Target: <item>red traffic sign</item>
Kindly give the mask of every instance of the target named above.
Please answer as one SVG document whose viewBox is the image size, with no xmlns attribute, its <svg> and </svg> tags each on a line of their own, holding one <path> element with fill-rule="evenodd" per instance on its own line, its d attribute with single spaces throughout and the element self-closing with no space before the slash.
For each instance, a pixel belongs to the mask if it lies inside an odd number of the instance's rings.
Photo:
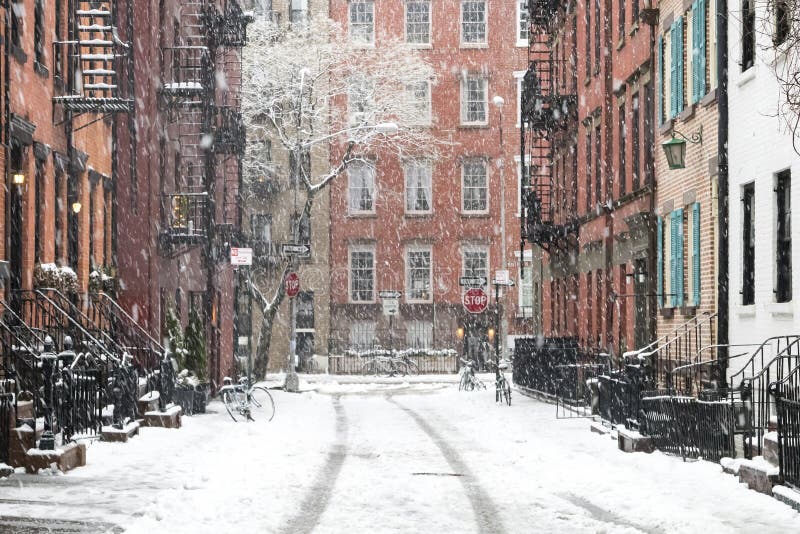
<svg viewBox="0 0 800 534">
<path fill-rule="evenodd" d="M 483 312 L 487 309 L 489 302 L 489 298 L 485 291 L 481 288 L 471 288 L 465 292 L 462 297 L 462 302 L 465 309 L 469 312 L 475 314 Z"/>
<path fill-rule="evenodd" d="M 300 281 L 298 276 L 296 272 L 291 272 L 286 275 L 285 281 L 285 288 L 287 296 L 291 297 L 295 297 L 298 293 L 300 289 Z"/>
</svg>

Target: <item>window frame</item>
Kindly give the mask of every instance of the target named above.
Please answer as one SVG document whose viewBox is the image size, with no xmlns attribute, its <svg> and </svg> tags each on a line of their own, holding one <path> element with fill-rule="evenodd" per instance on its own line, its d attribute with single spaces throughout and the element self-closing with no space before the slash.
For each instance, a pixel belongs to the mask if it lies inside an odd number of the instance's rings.
<svg viewBox="0 0 800 534">
<path fill-rule="evenodd" d="M 348 303 L 376 303 L 376 272 L 377 268 L 376 253 L 376 248 L 374 244 L 361 244 L 348 246 Z M 371 295 L 369 299 L 358 299 L 354 298 L 355 292 L 365 292 L 365 289 L 355 289 L 354 283 L 356 279 L 353 269 L 353 253 L 368 253 L 372 255 L 371 276 L 371 290 L 369 290 Z"/>
<path fill-rule="evenodd" d="M 471 73 L 462 78 L 460 85 L 460 125 L 466 127 L 484 127 L 488 126 L 488 95 L 489 91 L 488 82 L 488 78 L 484 75 Z M 471 121 L 467 120 L 469 111 L 468 106 L 470 102 L 478 102 L 478 100 L 472 101 L 468 99 L 470 89 L 469 84 L 474 81 L 480 81 L 483 94 L 482 105 L 483 103 L 483 119 Z"/>
<path fill-rule="evenodd" d="M 428 48 L 432 48 L 432 26 L 433 6 L 431 0 L 406 0 L 404 3 L 404 42 L 408 45 L 414 48 L 420 48 L 424 49 Z M 427 5 L 427 41 L 423 42 L 409 41 L 409 9 L 408 11 L 409 4 L 418 4 Z M 423 22 L 414 21 L 412 24 L 417 24 L 421 25 L 425 23 Z"/>
<path fill-rule="evenodd" d="M 490 249 L 489 245 L 477 244 L 466 244 L 461 246 L 461 276 L 466 277 L 485 277 L 488 283 L 491 279 L 491 262 Z M 467 270 L 467 255 L 475 253 L 483 254 L 485 263 L 485 273 L 481 274 L 476 274 L 475 269 Z"/>
<path fill-rule="evenodd" d="M 347 173 L 348 178 L 347 197 L 347 203 L 348 215 L 355 216 L 374 215 L 376 212 L 376 169 L 374 163 L 362 160 L 357 160 L 348 164 Z M 358 209 L 354 209 L 354 201 L 352 196 L 353 190 L 353 175 L 352 171 L 358 168 L 365 170 L 371 177 L 371 209 L 367 210 Z M 359 188 L 364 190 L 364 187 Z"/>
<path fill-rule="evenodd" d="M 433 209 L 433 165 L 429 160 L 419 159 L 411 159 L 403 162 L 404 182 L 404 210 L 407 215 L 428 215 L 432 213 Z M 427 171 L 427 184 L 423 184 L 422 188 L 426 190 L 428 206 L 427 210 L 409 209 L 409 195 L 410 191 L 409 178 L 413 176 L 408 172 L 412 169 L 422 169 Z M 421 188 L 417 186 L 414 186 L 415 191 Z"/>
<path fill-rule="evenodd" d="M 425 110 L 420 112 L 421 120 L 414 125 L 421 126 L 431 126 L 433 117 L 432 108 L 432 84 L 430 80 L 426 80 L 415 84 L 407 84 L 405 88 L 410 104 L 417 107 L 421 110 L 424 106 Z M 425 84 L 426 88 L 426 100 L 420 100 L 416 98 L 416 89 L 412 86 Z"/>
<path fill-rule="evenodd" d="M 351 42 L 356 46 L 371 47 L 375 46 L 375 0 L 349 0 L 348 5 L 348 36 Z M 372 7 L 370 11 L 363 11 L 364 18 L 367 18 L 367 14 L 372 16 L 370 22 L 354 20 L 354 15 L 359 15 L 356 6 L 361 5 Z M 369 25 L 368 35 L 369 39 L 363 41 L 360 36 L 354 29 L 362 27 L 366 28 Z M 354 7 L 356 10 L 354 13 Z"/>
<path fill-rule="evenodd" d="M 416 244 L 406 246 L 404 253 L 405 287 L 405 299 L 407 303 L 431 303 L 433 300 L 433 255 L 432 246 L 427 244 Z M 412 289 L 412 269 L 409 262 L 412 253 L 428 253 L 428 269 L 427 284 L 428 298 L 416 298 L 414 295 L 416 290 Z M 415 271 L 421 268 L 413 268 Z M 427 289 L 423 289 L 419 291 L 424 291 Z"/>
<path fill-rule="evenodd" d="M 480 48 L 488 46 L 488 2 L 485 0 L 461 0 L 460 5 L 460 16 L 459 20 L 460 34 L 460 47 L 465 48 Z M 467 22 L 464 18 L 465 10 L 464 12 L 465 4 L 483 4 L 483 17 L 482 21 L 476 22 Z M 466 23 L 478 26 L 482 24 L 483 28 L 482 40 L 478 41 L 465 41 L 466 31 Z"/>
<path fill-rule="evenodd" d="M 464 215 L 488 215 L 489 211 L 489 166 L 486 157 L 470 157 L 462 159 L 461 166 L 461 213 Z M 481 210 L 467 209 L 465 204 L 467 187 L 465 182 L 467 165 L 482 162 L 484 170 L 484 184 L 483 188 L 485 191 L 485 207 Z M 479 189 L 476 187 L 470 187 L 473 189 Z"/>
<path fill-rule="evenodd" d="M 527 7 L 528 1 L 522 1 L 516 0 L 516 33 L 515 46 L 520 47 L 525 47 L 529 46 L 530 19 Z M 522 6 L 526 6 L 524 11 L 525 15 L 525 21 L 527 25 L 526 32 L 526 36 L 522 38 L 522 21 L 523 23 L 522 15 L 523 13 Z"/>
<path fill-rule="evenodd" d="M 741 286 L 740 291 L 742 306 L 755 305 L 755 258 L 756 254 L 755 245 L 755 213 L 756 209 L 755 182 L 750 182 L 741 186 L 742 217 L 742 227 Z"/>
<path fill-rule="evenodd" d="M 792 178 L 790 169 L 786 169 L 775 174 L 775 223 L 775 289 L 774 294 L 776 303 L 787 303 L 792 301 L 793 295 L 792 258 L 791 201 Z"/>
<path fill-rule="evenodd" d="M 756 44 L 755 9 L 754 0 L 742 0 L 741 7 L 740 67 L 742 73 L 755 66 Z"/>
</svg>

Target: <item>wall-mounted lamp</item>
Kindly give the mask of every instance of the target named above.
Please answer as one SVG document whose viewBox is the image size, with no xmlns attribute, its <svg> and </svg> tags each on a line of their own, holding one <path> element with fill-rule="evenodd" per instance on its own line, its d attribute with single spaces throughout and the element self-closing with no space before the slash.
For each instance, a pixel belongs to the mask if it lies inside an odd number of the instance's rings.
<svg viewBox="0 0 800 534">
<path fill-rule="evenodd" d="M 646 269 L 643 268 L 639 270 L 635 269 L 634 268 L 634 272 L 626 272 L 625 277 L 628 278 L 634 278 L 638 283 L 643 284 L 647 281 L 647 274 Z"/>
<path fill-rule="evenodd" d="M 495 334 L 495 329 L 490 327 L 487 331 L 487 335 L 490 342 L 491 342 L 494 340 Z"/>
<path fill-rule="evenodd" d="M 685 168 L 685 153 L 687 141 L 693 144 L 702 144 L 702 123 L 699 130 L 687 136 L 677 131 L 673 127 L 671 139 L 662 143 L 662 147 L 665 153 L 667 159 L 668 165 L 670 169 L 680 169 Z M 680 138 L 676 138 L 677 134 Z"/>
<path fill-rule="evenodd" d="M 458 327 L 456 333 L 459 340 L 463 340 L 464 338 L 465 332 L 463 327 Z"/>
<path fill-rule="evenodd" d="M 24 184 L 25 180 L 25 175 L 21 173 L 15 173 L 13 176 L 13 181 L 14 185 L 16 185 L 20 186 Z"/>
<path fill-rule="evenodd" d="M 76 201 L 77 202 L 72 203 L 72 211 L 76 214 L 77 214 L 81 211 L 82 205 L 80 202 Z"/>
</svg>

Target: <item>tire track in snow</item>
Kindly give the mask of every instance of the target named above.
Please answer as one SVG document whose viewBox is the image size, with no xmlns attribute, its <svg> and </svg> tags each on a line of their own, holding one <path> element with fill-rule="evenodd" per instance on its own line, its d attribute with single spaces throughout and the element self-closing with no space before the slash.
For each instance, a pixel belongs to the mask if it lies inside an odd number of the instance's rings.
<svg viewBox="0 0 800 534">
<path fill-rule="evenodd" d="M 342 468 L 348 452 L 347 445 L 348 423 L 344 409 L 340 402 L 339 396 L 333 396 L 333 404 L 335 415 L 335 439 L 323 468 L 307 492 L 294 517 L 290 518 L 282 528 L 282 532 L 286 534 L 293 534 L 310 533 L 316 528 L 332 497 L 336 481 Z"/>
<path fill-rule="evenodd" d="M 431 424 L 415 411 L 397 403 L 392 396 L 388 396 L 387 400 L 408 414 L 415 422 L 431 439 L 438 448 L 452 470 L 463 475 L 457 478 L 461 482 L 474 514 L 479 532 L 483 534 L 502 534 L 506 532 L 500 515 L 494 503 L 490 497 L 479 484 L 456 449 L 451 446 L 434 428 Z"/>
</svg>

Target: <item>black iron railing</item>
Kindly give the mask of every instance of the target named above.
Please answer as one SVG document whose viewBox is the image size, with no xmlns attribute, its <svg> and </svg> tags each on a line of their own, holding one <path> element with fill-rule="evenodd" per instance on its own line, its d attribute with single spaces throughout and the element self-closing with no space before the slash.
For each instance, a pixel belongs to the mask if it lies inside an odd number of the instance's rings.
<svg viewBox="0 0 800 534">
<path fill-rule="evenodd" d="M 212 88 L 212 74 L 210 54 L 207 46 L 195 45 L 193 46 L 179 46 L 162 48 L 162 80 L 161 91 L 162 95 L 170 97 L 197 97 Z"/>
<path fill-rule="evenodd" d="M 67 442 L 79 437 L 84 438 L 94 438 L 99 436 L 102 425 L 102 412 L 103 402 L 106 397 L 102 387 L 103 375 L 99 369 L 73 370 L 66 368 L 60 370 L 60 375 L 56 374 L 56 420 L 63 434 L 63 439 Z"/>
<path fill-rule="evenodd" d="M 9 459 L 9 448 L 11 433 L 13 427 L 15 414 L 14 397 L 13 393 L 0 393 L 0 463 L 8 463 Z"/>
<path fill-rule="evenodd" d="M 783 397 L 779 395 L 776 399 L 778 423 L 779 464 L 781 476 L 784 482 L 800 488 L 800 401 Z"/>
</svg>

